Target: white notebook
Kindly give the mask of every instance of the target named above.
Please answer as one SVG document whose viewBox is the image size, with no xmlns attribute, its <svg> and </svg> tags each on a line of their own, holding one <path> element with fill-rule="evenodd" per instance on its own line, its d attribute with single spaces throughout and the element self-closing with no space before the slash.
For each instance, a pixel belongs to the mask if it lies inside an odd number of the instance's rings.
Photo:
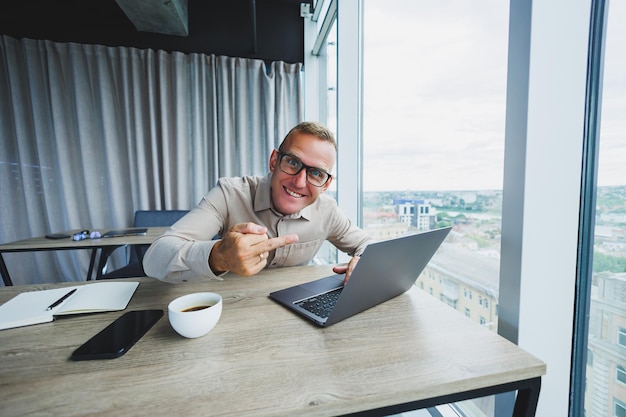
<svg viewBox="0 0 626 417">
<path fill-rule="evenodd" d="M 138 282 L 101 282 L 47 290 L 23 292 L 14 297 L 0 306 L 0 330 L 48 322 L 52 321 L 55 316 L 99 312 L 124 310 L 128 304 L 139 284 Z M 63 299 L 67 295 L 74 290 L 72 294 Z M 61 302 L 55 305 L 62 298 Z"/>
</svg>

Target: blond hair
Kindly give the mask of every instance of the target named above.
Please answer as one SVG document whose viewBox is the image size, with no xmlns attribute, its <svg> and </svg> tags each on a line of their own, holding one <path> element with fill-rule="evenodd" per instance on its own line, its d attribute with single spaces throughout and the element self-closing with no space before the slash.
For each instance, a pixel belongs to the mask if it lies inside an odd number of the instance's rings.
<svg viewBox="0 0 626 417">
<path fill-rule="evenodd" d="M 337 145 L 335 138 L 333 134 L 328 128 L 321 124 L 316 122 L 309 122 L 305 121 L 298 124 L 291 129 L 280 144 L 279 150 L 283 152 L 285 143 L 289 140 L 292 134 L 296 132 L 301 133 L 314 135 L 320 139 L 332 143 L 336 151 Z"/>
</svg>

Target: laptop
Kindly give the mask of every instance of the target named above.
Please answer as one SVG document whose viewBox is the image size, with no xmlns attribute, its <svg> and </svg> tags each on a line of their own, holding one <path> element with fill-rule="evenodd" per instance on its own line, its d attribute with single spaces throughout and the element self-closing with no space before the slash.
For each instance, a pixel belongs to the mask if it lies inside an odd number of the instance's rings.
<svg viewBox="0 0 626 417">
<path fill-rule="evenodd" d="M 387 240 L 370 243 L 363 252 L 347 284 L 343 285 L 344 274 L 336 274 L 302 284 L 272 292 L 268 296 L 284 306 L 320 326 L 329 326 L 397 296 L 409 290 L 450 231 L 451 226 Z"/>
<path fill-rule="evenodd" d="M 102 235 L 103 238 L 118 237 L 126 236 L 145 235 L 147 234 L 147 228 L 126 228 L 128 229 L 111 230 Z"/>
</svg>

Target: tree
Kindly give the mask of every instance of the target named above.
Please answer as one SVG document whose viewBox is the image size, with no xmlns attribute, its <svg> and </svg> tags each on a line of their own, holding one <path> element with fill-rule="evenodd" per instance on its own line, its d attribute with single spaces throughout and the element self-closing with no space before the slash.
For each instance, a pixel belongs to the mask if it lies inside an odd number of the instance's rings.
<svg viewBox="0 0 626 417">
<path fill-rule="evenodd" d="M 605 254 L 600 252 L 594 251 L 593 262 L 593 272 L 608 272 L 617 273 L 626 272 L 626 258 L 622 257 L 618 257 Z"/>
</svg>

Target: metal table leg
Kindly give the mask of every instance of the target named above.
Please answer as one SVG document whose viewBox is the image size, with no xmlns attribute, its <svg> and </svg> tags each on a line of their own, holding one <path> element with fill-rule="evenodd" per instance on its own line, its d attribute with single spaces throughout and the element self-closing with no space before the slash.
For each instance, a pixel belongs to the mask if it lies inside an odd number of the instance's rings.
<svg viewBox="0 0 626 417">
<path fill-rule="evenodd" d="M 534 417 L 535 415 L 538 402 L 541 384 L 541 378 L 538 377 L 527 381 L 528 385 L 525 387 L 518 389 L 517 396 L 513 413 L 513 417 Z"/>
<path fill-rule="evenodd" d="M 5 286 L 13 286 L 13 284 L 8 271 L 1 252 L 0 253 L 0 273 L 2 276 L 3 281 Z"/>
</svg>

